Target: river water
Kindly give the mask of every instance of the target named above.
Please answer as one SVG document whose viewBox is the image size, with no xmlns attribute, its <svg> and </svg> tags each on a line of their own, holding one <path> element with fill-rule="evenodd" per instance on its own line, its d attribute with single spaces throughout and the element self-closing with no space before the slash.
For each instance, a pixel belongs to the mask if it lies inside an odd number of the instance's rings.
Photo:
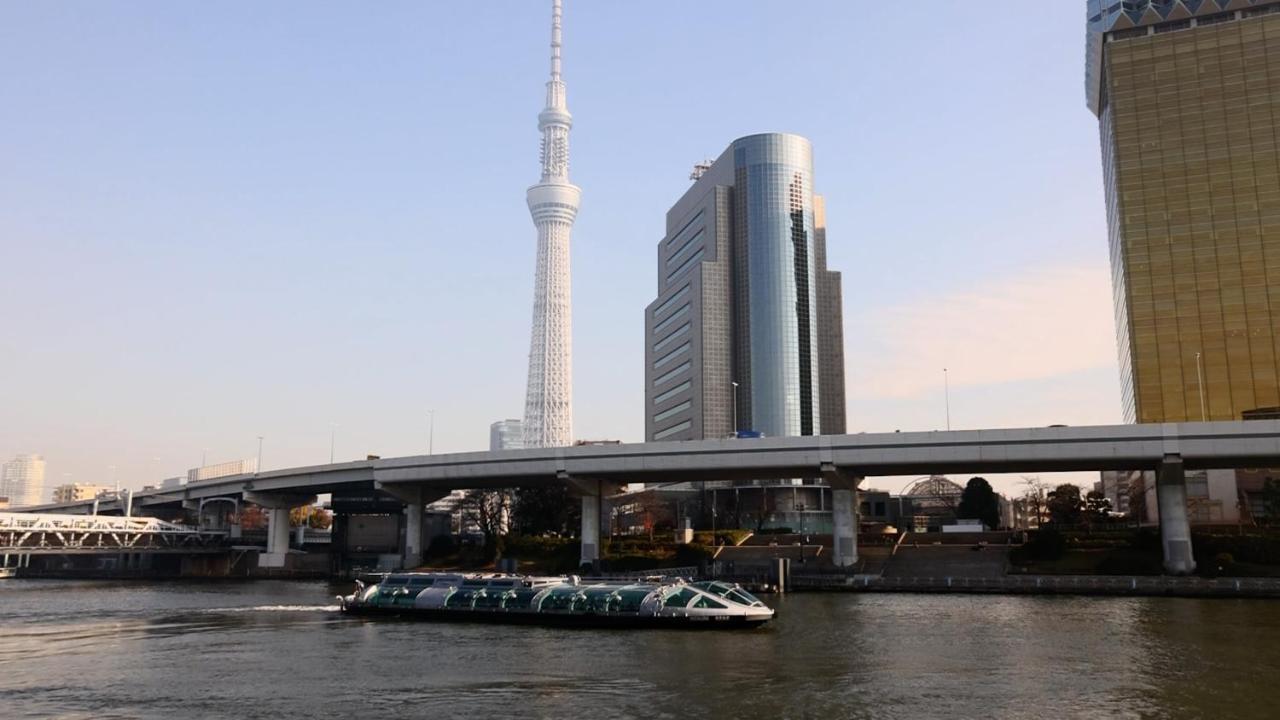
<svg viewBox="0 0 1280 720">
<path fill-rule="evenodd" d="M 936 595 L 799 594 L 767 599 L 780 617 L 759 631 L 730 632 L 572 630 L 340 618 L 332 596 L 350 585 L 283 581 L 181 583 L 8 580 L 0 582 L 0 718 L 498 718 L 936 718 L 1280 718 L 1280 601 Z"/>
</svg>

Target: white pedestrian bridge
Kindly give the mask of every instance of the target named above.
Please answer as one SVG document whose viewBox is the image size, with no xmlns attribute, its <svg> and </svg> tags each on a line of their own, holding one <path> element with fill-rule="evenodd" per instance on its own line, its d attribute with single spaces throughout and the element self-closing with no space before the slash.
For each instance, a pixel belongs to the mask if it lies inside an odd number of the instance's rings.
<svg viewBox="0 0 1280 720">
<path fill-rule="evenodd" d="M 404 502 L 407 516 L 406 564 L 419 560 L 422 506 L 457 489 L 521 487 L 566 483 L 583 497 L 583 562 L 598 560 L 600 497 L 610 495 L 626 483 L 665 484 L 690 481 L 822 478 L 832 485 L 836 565 L 851 566 L 856 562 L 856 490 L 861 479 L 881 475 L 1129 470 L 1157 471 L 1166 567 L 1177 573 L 1194 569 L 1185 506 L 1184 470 L 1280 466 L 1280 420 L 891 433 L 647 443 L 413 456 L 284 469 L 216 479 L 175 488 L 136 493 L 130 500 L 137 511 L 179 503 L 192 510 L 204 503 L 227 498 L 251 501 L 270 509 L 267 562 L 288 547 L 287 509 L 309 502 L 316 494 L 367 489 L 391 495 Z M 32 508 L 43 512 L 86 513 L 94 510 L 94 500 Z M 122 512 L 121 501 L 99 501 L 97 512 Z"/>
<path fill-rule="evenodd" d="M 149 517 L 133 517 L 15 512 L 0 512 L 0 553 L 17 555 L 140 552 L 185 552 L 208 547 L 223 537 L 225 533 L 210 532 Z"/>
</svg>

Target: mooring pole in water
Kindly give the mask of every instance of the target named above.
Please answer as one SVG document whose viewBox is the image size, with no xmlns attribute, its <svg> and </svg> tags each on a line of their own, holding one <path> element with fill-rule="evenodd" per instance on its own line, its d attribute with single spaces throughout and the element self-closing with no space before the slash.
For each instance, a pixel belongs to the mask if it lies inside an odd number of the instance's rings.
<svg viewBox="0 0 1280 720">
<path fill-rule="evenodd" d="M 777 593 L 785 593 L 790 583 L 790 558 L 776 558 L 775 561 L 776 566 L 775 570 Z"/>
</svg>

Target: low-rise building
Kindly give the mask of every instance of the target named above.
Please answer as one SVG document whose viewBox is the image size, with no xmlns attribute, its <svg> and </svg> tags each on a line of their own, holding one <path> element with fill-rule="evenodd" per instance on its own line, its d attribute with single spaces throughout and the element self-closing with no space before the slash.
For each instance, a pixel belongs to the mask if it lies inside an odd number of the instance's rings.
<svg viewBox="0 0 1280 720">
<path fill-rule="evenodd" d="M 53 503 L 68 503 L 94 499 L 102 493 L 112 490 L 108 486 L 86 483 L 71 483 L 56 486 L 53 491 Z"/>
</svg>

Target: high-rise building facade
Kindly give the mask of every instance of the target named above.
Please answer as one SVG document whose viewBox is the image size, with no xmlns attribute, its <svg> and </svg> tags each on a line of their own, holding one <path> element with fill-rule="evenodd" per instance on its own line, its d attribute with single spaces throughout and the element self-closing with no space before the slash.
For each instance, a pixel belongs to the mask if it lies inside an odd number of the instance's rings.
<svg viewBox="0 0 1280 720">
<path fill-rule="evenodd" d="M 11 507 L 18 508 L 42 504 L 44 500 L 44 488 L 45 462 L 42 456 L 34 454 L 19 454 L 0 468 L 0 496 L 7 497 Z"/>
<path fill-rule="evenodd" d="M 845 425 L 840 274 L 826 270 L 825 220 L 821 198 L 814 195 L 812 151 L 809 141 L 793 134 L 769 133 L 735 140 L 712 165 L 698 167 L 694 184 L 667 213 L 666 235 L 658 246 L 658 295 L 645 311 L 646 360 L 645 371 L 646 441 L 723 437 L 740 430 L 754 430 L 771 437 L 844 433 Z"/>
<path fill-rule="evenodd" d="M 546 103 L 537 120 L 542 137 L 540 182 L 527 190 L 527 203 L 538 232 L 534 301 L 524 422 L 524 445 L 531 448 L 569 446 L 572 442 L 572 404 L 570 234 L 580 203 L 581 190 L 569 182 L 569 133 L 573 120 L 567 108 L 566 89 L 561 73 L 561 0 L 553 0 L 550 79 L 546 86 Z"/>
<path fill-rule="evenodd" d="M 520 449 L 524 447 L 523 438 L 523 422 L 518 419 L 507 419 L 492 423 L 490 427 L 490 442 L 489 447 L 490 451 L 513 449 Z"/>
<path fill-rule="evenodd" d="M 1277 131 L 1280 122 L 1280 0 L 1088 0 L 1087 103 L 1099 117 L 1124 412 L 1128 422 L 1231 420 L 1257 408 L 1280 405 L 1280 170 Z"/>
</svg>

